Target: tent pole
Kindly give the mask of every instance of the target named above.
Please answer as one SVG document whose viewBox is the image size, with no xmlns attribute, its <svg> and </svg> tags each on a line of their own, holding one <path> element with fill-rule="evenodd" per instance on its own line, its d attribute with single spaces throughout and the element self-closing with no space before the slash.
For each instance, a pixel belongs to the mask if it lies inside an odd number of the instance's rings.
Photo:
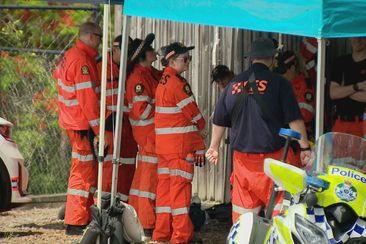
<svg viewBox="0 0 366 244">
<path fill-rule="evenodd" d="M 324 122 L 324 107 L 325 75 L 325 39 L 323 38 L 319 38 L 317 39 L 318 43 L 317 64 L 317 74 L 316 101 L 316 139 L 317 139 L 323 134 Z"/>
<path fill-rule="evenodd" d="M 98 163 L 98 182 L 97 203 L 97 207 L 101 213 L 101 207 L 102 185 L 103 164 L 104 158 L 104 147 L 105 141 L 104 143 L 105 136 L 104 138 L 105 130 L 105 122 L 106 100 L 106 92 L 107 58 L 108 36 L 108 26 L 109 20 L 110 4 L 104 4 L 103 23 L 103 39 L 102 46 L 103 44 L 102 58 L 102 67 L 101 88 L 101 92 L 100 113 L 100 117 L 99 140 Z"/>
<path fill-rule="evenodd" d="M 120 66 L 119 75 L 117 109 L 115 133 L 114 141 L 113 162 L 112 180 L 111 197 L 111 207 L 115 201 L 115 196 L 117 191 L 118 171 L 119 166 L 121 162 L 120 151 L 122 129 L 123 117 L 123 113 L 127 108 L 124 107 L 124 100 L 125 88 L 127 60 L 128 46 L 128 42 L 130 27 L 130 17 L 123 15 L 122 40 L 121 47 Z"/>
</svg>

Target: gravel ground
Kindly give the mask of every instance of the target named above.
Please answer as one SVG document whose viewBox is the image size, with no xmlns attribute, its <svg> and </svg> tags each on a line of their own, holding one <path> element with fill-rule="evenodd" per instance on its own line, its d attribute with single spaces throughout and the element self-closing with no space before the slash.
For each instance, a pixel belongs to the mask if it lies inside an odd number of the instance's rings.
<svg viewBox="0 0 366 244">
<path fill-rule="evenodd" d="M 0 243 L 4 244 L 25 243 L 51 243 L 55 244 L 62 243 L 78 243 L 78 238 L 64 235 L 65 228 L 62 221 L 57 219 L 59 207 L 45 208 L 39 208 L 35 207 L 30 209 L 17 208 L 7 212 L 0 213 Z M 230 224 L 226 222 L 220 222 L 216 220 L 210 220 L 208 224 L 204 225 L 200 232 L 196 233 L 197 236 L 203 239 L 204 243 L 213 243 L 217 244 L 224 243 L 230 228 Z"/>
</svg>

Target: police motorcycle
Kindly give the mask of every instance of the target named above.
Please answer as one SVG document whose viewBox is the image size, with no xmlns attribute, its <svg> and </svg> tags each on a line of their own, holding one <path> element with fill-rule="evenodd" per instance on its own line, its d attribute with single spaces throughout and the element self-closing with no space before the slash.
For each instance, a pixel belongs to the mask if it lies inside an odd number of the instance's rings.
<svg viewBox="0 0 366 244">
<path fill-rule="evenodd" d="M 326 133 L 317 139 L 312 155 L 312 162 L 304 170 L 277 160 L 266 158 L 264 165 L 264 171 L 275 183 L 277 191 L 284 191 L 284 199 L 281 214 L 270 219 L 260 217 L 252 213 L 243 214 L 233 226 L 227 239 L 227 243 L 233 244 L 238 243 L 242 244 L 247 243 L 253 244 L 262 243 L 270 244 L 274 243 L 303 244 L 321 243 L 342 244 L 366 243 L 366 140 L 360 137 L 341 133 Z M 289 130 L 285 131 L 281 130 L 280 134 L 287 137 L 287 141 L 297 133 Z"/>
</svg>

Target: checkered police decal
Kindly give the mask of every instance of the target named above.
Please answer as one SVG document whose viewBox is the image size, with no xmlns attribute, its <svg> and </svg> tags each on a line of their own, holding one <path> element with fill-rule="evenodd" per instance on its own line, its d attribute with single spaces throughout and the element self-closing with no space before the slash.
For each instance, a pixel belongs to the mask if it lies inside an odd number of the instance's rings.
<svg viewBox="0 0 366 244">
<path fill-rule="evenodd" d="M 230 232 L 228 238 L 228 243 L 231 244 L 239 244 L 238 240 L 236 240 L 237 238 L 238 233 L 240 225 L 240 219 L 231 227 Z"/>
<path fill-rule="evenodd" d="M 306 210 L 307 214 L 307 218 L 310 222 L 314 223 L 324 231 L 325 231 L 328 237 L 329 241 L 330 244 L 343 244 L 351 238 L 366 237 L 366 221 L 363 220 L 359 218 L 351 229 L 342 236 L 339 240 L 335 240 L 333 233 L 330 226 L 328 225 L 324 211 L 325 210 L 321 207 L 316 207 L 312 208 L 307 208 Z"/>
</svg>

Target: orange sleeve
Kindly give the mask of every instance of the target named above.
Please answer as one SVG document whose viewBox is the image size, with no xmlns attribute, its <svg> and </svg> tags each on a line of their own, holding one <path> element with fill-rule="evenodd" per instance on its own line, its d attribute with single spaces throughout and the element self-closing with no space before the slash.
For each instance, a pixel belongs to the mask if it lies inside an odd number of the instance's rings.
<svg viewBox="0 0 366 244">
<path fill-rule="evenodd" d="M 175 94 L 175 98 L 177 105 L 182 111 L 182 112 L 186 118 L 194 124 L 197 125 L 198 129 L 200 130 L 204 129 L 205 125 L 205 120 L 200 111 L 196 102 L 190 86 L 187 82 L 181 82 L 178 87 L 176 92 L 173 94 Z"/>
<path fill-rule="evenodd" d="M 76 97 L 82 110 L 84 115 L 87 119 L 91 128 L 92 128 L 94 133 L 98 136 L 99 132 L 100 108 L 98 97 L 94 89 L 95 83 L 90 75 L 90 70 L 93 66 L 86 60 L 76 61 L 73 68 L 74 76 Z"/>
</svg>

